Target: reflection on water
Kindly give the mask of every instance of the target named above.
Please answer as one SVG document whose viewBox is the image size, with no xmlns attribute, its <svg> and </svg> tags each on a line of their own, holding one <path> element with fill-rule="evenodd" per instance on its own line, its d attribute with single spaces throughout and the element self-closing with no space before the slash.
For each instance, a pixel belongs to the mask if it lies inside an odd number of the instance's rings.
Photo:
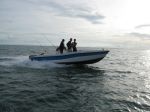
<svg viewBox="0 0 150 112">
<path fill-rule="evenodd" d="M 144 52 L 143 55 L 144 55 L 143 58 L 143 62 L 145 66 L 145 68 L 146 66 L 148 70 L 150 67 L 150 50 L 148 50 Z"/>
<path fill-rule="evenodd" d="M 100 90 L 101 87 L 102 89 L 103 84 L 100 84 L 103 83 L 103 75 L 104 71 L 96 70 L 87 66 L 85 68 L 85 66 L 81 68 L 68 67 L 67 69 L 63 68 L 63 69 L 59 71 L 59 75 L 54 76 L 54 83 L 52 84 L 55 88 L 55 90 L 53 90 L 53 93 L 48 93 L 49 97 L 45 98 L 46 102 L 52 101 L 54 103 L 50 103 L 49 105 L 52 109 L 53 108 L 58 111 L 68 111 L 68 112 L 72 110 L 77 111 L 83 112 L 84 111 L 92 111 L 96 110 L 94 108 L 95 103 L 94 103 L 98 97 L 96 97 L 96 92 Z M 97 83 L 99 83 L 98 85 L 100 86 L 96 87 L 94 87 L 98 84 Z M 79 73 L 80 71 L 80 75 Z M 41 100 L 43 100 L 42 98 Z"/>
<path fill-rule="evenodd" d="M 33 85 L 25 91 L 20 91 L 18 92 L 23 94 L 24 96 L 28 89 L 30 93 L 34 93 L 34 97 L 30 97 L 30 100 L 35 101 L 33 102 L 40 106 L 39 107 L 38 111 L 59 111 L 71 112 L 70 111 L 82 112 L 86 111 L 87 112 L 95 111 L 100 105 L 98 104 L 99 100 L 100 99 L 104 97 L 100 95 L 102 93 L 100 89 L 104 88 L 103 79 L 105 71 L 104 70 L 100 70 L 94 67 L 84 66 L 77 67 L 71 66 L 70 67 L 60 68 L 48 69 L 36 70 L 38 71 L 35 75 L 37 76 L 31 75 L 33 76 L 29 78 L 32 78 L 32 82 L 29 81 L 30 85 Z M 29 72 L 33 72 L 32 74 L 36 71 L 29 70 L 31 71 Z M 40 74 L 43 73 L 45 74 Z"/>
<path fill-rule="evenodd" d="M 92 65 L 80 66 L 74 66 L 58 65 L 50 63 L 41 63 L 37 62 L 33 63 L 28 60 L 27 55 L 31 53 L 28 49 L 33 50 L 37 52 L 39 51 L 39 47 L 27 47 L 23 46 L 19 48 L 20 47 L 9 47 L 5 46 L 5 48 L 3 52 L 0 51 L 0 111 L 5 112 L 70 112 L 149 112 L 150 110 L 150 57 L 150 51 L 148 50 L 114 49 L 110 49 L 111 52 L 100 62 Z M 53 49 L 46 47 L 51 51 Z M 19 53 L 23 56 L 18 56 Z M 10 52 L 13 51 L 13 53 Z"/>
<path fill-rule="evenodd" d="M 143 52 L 143 56 L 141 58 L 141 66 L 143 66 L 143 71 L 139 72 L 141 73 L 139 74 L 143 76 L 144 84 L 145 89 L 148 89 L 145 91 L 149 91 L 150 89 L 150 74 L 149 76 L 150 70 L 150 50 L 146 50 L 148 51 Z M 148 97 L 149 99 L 149 96 L 145 96 Z"/>
</svg>

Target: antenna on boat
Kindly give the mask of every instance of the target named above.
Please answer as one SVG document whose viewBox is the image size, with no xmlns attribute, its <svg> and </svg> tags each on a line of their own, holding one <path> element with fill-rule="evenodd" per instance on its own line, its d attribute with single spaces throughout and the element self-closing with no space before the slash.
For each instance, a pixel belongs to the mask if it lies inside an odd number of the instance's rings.
<svg viewBox="0 0 150 112">
<path fill-rule="evenodd" d="M 40 52 L 40 54 L 43 54 L 43 52 L 46 52 L 46 50 L 44 49 L 44 47 L 42 46 L 41 42 L 38 39 L 36 39 L 36 42 L 38 42 L 39 45 L 40 45 L 39 47 L 41 48 L 42 51 Z M 42 53 L 41 53 L 42 52 Z"/>
<path fill-rule="evenodd" d="M 58 48 L 47 38 L 45 34 L 42 34 L 47 41 L 56 49 Z"/>
</svg>

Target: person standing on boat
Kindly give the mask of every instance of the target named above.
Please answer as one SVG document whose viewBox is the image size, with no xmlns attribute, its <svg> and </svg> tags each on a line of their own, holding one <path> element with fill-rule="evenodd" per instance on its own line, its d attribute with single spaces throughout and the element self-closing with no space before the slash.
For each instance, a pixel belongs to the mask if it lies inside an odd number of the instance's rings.
<svg viewBox="0 0 150 112">
<path fill-rule="evenodd" d="M 77 47 L 76 49 L 77 43 L 75 38 L 73 44 L 72 42 L 73 52 L 77 52 Z"/>
<path fill-rule="evenodd" d="M 60 51 L 61 54 L 63 54 L 63 50 L 65 49 L 66 51 L 66 48 L 64 44 L 64 40 L 65 41 L 63 38 L 59 46 L 56 50 L 56 51 Z"/>
<path fill-rule="evenodd" d="M 68 51 L 68 52 L 72 52 L 72 38 L 70 38 L 70 39 L 66 45 L 67 45 Z"/>
</svg>

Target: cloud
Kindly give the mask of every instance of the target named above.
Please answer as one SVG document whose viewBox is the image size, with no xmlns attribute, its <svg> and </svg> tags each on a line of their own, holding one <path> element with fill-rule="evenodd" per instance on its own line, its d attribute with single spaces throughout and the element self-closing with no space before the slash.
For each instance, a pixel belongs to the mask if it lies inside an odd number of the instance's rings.
<svg viewBox="0 0 150 112">
<path fill-rule="evenodd" d="M 135 32 L 131 32 L 133 33 L 128 33 L 129 35 L 137 37 L 146 37 L 150 38 L 150 35 L 148 34 L 139 33 Z"/>
<path fill-rule="evenodd" d="M 150 40 L 150 34 L 146 34 L 142 33 L 133 32 L 131 33 L 127 33 L 126 36 L 132 37 L 139 38 L 143 40 Z"/>
<path fill-rule="evenodd" d="M 27 1 L 33 4 L 41 7 L 46 10 L 51 12 L 58 16 L 61 16 L 73 18 L 79 18 L 84 19 L 94 24 L 102 24 L 102 22 L 101 21 L 106 17 L 104 16 L 93 9 L 90 9 L 92 8 L 86 6 L 86 5 L 85 3 L 83 7 L 83 5 L 79 3 L 75 5 L 74 4 L 73 2 L 69 3 L 66 3 L 65 5 L 66 0 L 62 0 L 65 2 L 61 2 L 56 0 L 55 1 L 51 0 L 47 1 L 49 0 L 42 0 L 44 1 L 40 0 L 35 1 L 33 0 L 29 0 Z"/>
<path fill-rule="evenodd" d="M 115 37 L 119 37 L 121 39 L 122 38 L 124 40 L 134 41 L 138 39 L 138 40 L 142 41 L 140 40 L 146 40 L 150 41 L 150 34 L 141 33 L 135 32 L 131 32 L 129 33 L 125 33 L 114 35 L 111 36 Z"/>
<path fill-rule="evenodd" d="M 143 25 L 139 25 L 134 28 L 139 28 L 150 27 L 150 24 L 141 24 Z"/>
</svg>

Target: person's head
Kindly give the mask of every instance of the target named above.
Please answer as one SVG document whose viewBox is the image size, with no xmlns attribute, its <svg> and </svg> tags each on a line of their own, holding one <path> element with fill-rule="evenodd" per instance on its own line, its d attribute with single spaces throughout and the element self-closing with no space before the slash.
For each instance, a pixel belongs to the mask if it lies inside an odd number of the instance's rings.
<svg viewBox="0 0 150 112">
<path fill-rule="evenodd" d="M 70 41 L 72 41 L 72 38 L 70 38 Z"/>
<path fill-rule="evenodd" d="M 62 43 L 63 42 L 66 40 L 62 39 Z"/>
<path fill-rule="evenodd" d="M 74 42 L 76 42 L 76 39 L 74 39 Z"/>
</svg>

